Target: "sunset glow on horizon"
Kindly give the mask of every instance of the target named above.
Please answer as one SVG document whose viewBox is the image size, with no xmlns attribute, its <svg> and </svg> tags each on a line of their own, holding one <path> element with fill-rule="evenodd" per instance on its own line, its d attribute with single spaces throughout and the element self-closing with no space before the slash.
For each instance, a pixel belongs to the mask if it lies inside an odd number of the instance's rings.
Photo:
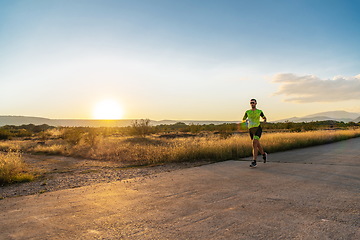
<svg viewBox="0 0 360 240">
<path fill-rule="evenodd" d="M 114 100 L 108 99 L 98 102 L 95 106 L 93 112 L 93 119 L 100 120 L 117 120 L 122 119 L 124 115 L 124 111 L 122 107 L 119 104 L 119 103 Z"/>
</svg>

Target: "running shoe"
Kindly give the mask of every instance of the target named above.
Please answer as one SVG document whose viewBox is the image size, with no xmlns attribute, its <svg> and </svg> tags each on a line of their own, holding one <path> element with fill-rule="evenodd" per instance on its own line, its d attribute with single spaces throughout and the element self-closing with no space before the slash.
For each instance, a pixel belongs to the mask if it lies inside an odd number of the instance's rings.
<svg viewBox="0 0 360 240">
<path fill-rule="evenodd" d="M 250 165 L 251 168 L 255 168 L 257 165 L 256 161 L 253 161 Z"/>
<path fill-rule="evenodd" d="M 268 153 L 264 152 L 263 157 L 263 162 L 266 163 L 267 159 L 267 154 Z"/>
</svg>

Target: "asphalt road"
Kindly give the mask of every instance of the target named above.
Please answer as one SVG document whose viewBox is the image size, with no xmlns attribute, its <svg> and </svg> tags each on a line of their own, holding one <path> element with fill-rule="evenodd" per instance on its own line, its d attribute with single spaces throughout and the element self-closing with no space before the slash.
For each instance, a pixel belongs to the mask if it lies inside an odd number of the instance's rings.
<svg viewBox="0 0 360 240">
<path fill-rule="evenodd" d="M 257 169 L 250 169 L 248 161 L 229 161 L 155 175 L 150 177 L 90 186 L 16 198 L 7 198 L 0 201 L 0 239 L 360 239 L 360 138 L 330 144 L 278 153 L 269 154 L 269 163 L 259 163 Z"/>
</svg>

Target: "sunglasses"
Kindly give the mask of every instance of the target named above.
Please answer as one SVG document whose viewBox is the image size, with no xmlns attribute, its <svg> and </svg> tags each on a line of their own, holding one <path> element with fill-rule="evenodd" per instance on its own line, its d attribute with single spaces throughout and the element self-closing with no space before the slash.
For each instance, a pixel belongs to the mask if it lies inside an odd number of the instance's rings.
<svg viewBox="0 0 360 240">
<path fill-rule="evenodd" d="M 250 104 L 256 104 L 256 102 L 250 102 Z"/>
</svg>

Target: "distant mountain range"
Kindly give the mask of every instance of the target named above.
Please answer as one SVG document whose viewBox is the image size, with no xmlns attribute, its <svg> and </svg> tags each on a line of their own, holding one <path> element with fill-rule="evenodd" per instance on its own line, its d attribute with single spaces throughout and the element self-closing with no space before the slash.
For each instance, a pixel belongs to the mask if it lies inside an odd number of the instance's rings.
<svg viewBox="0 0 360 240">
<path fill-rule="evenodd" d="M 321 121 L 332 120 L 336 121 L 351 122 L 360 122 L 360 113 L 356 113 L 344 111 L 327 111 L 329 112 L 324 112 L 303 116 L 305 117 L 295 117 L 273 121 L 276 122 L 283 122 L 287 121 L 292 122 L 302 122 Z"/>
<path fill-rule="evenodd" d="M 17 126 L 26 124 L 30 124 L 39 125 L 46 124 L 52 126 L 82 127 L 119 127 L 130 126 L 135 119 L 109 120 L 68 119 L 53 119 L 37 117 L 17 116 L 0 116 L 0 126 L 11 125 L 15 125 Z M 295 117 L 273 121 L 274 122 L 283 122 L 287 121 L 294 122 L 302 122 L 321 121 L 330 120 L 348 122 L 352 121 L 357 123 L 360 122 L 360 113 L 354 113 L 343 111 L 330 111 L 328 112 L 323 112 L 302 117 Z M 151 120 L 151 125 L 159 125 L 164 124 L 169 125 L 174 124 L 178 122 L 182 122 L 188 124 L 197 124 L 201 125 L 206 124 L 214 124 L 216 125 L 226 123 L 237 123 L 241 121 L 207 121 L 185 120 L 163 120 L 159 121 Z"/>
</svg>

